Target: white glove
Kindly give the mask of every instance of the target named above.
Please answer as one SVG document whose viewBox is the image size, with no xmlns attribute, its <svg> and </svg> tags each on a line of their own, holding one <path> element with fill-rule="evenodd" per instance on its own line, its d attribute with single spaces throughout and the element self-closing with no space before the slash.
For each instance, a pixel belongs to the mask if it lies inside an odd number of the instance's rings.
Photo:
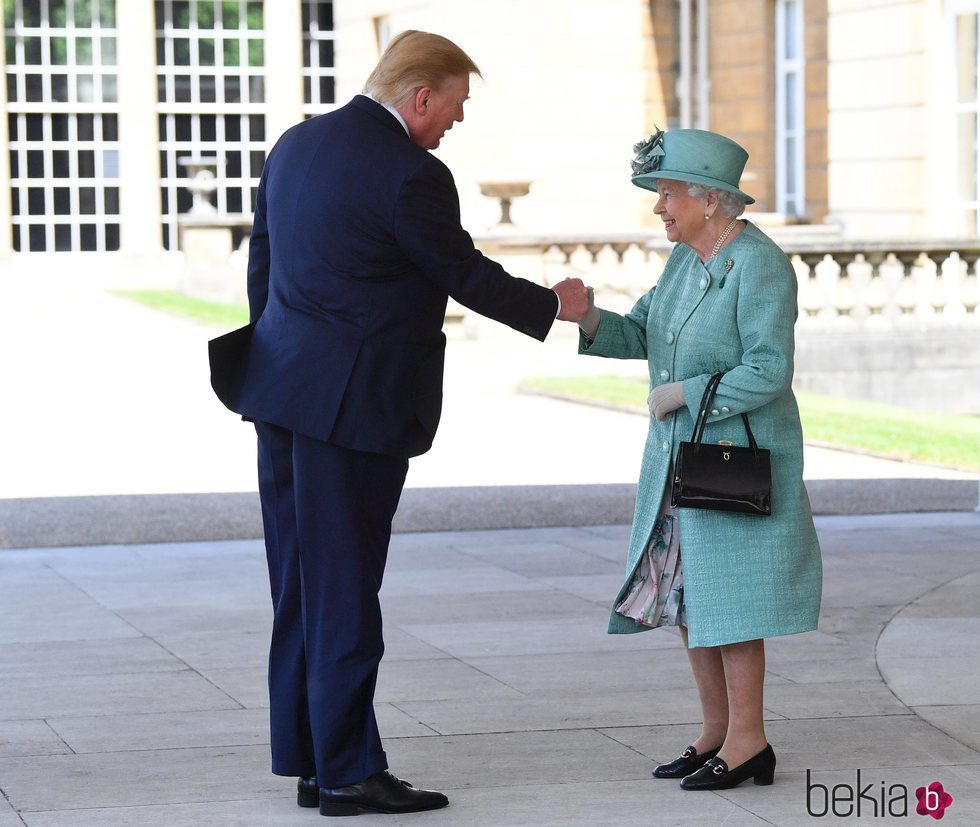
<svg viewBox="0 0 980 827">
<path fill-rule="evenodd" d="M 600 322 L 600 313 L 594 302 L 594 291 L 592 287 L 588 287 L 588 307 L 585 315 L 578 323 L 579 327 L 587 338 L 594 339 L 597 330 Z"/>
<path fill-rule="evenodd" d="M 686 404 L 683 388 L 683 382 L 676 381 L 663 385 L 659 385 L 652 390 L 647 401 L 651 415 L 661 422 L 667 419 L 673 412 Z"/>
</svg>

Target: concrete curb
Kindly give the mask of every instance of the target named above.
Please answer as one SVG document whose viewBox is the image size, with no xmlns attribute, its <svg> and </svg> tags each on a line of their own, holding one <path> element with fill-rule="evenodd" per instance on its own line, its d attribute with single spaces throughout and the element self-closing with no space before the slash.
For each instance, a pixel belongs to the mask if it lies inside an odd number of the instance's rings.
<svg viewBox="0 0 980 827">
<path fill-rule="evenodd" d="M 257 539 L 263 536 L 258 497 L 254 492 L 237 493 L 97 496 L 0 500 L 0 549 Z M 625 524 L 631 521 L 636 489 L 634 484 L 501 486 L 442 488 L 406 488 L 393 525 L 396 532 L 458 531 Z M 920 479 L 809 480 L 807 486 L 815 515 L 973 511 L 978 505 L 978 483 L 972 480 Z"/>
</svg>

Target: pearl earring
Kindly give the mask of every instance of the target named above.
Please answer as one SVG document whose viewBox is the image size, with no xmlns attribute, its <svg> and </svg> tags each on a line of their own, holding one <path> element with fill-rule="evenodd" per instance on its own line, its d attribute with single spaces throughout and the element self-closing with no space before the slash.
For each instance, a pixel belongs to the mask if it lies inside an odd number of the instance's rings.
<svg viewBox="0 0 980 827">
<path fill-rule="evenodd" d="M 704 219 L 705 221 L 709 220 L 709 215 L 706 211 L 704 214 Z"/>
</svg>

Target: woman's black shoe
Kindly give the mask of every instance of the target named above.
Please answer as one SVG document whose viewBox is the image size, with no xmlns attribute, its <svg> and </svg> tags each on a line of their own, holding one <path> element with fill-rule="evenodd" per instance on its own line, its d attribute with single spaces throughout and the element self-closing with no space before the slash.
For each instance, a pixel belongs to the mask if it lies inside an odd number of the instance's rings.
<svg viewBox="0 0 980 827">
<path fill-rule="evenodd" d="M 683 778 L 679 785 L 686 790 L 714 790 L 729 789 L 737 786 L 749 778 L 753 778 L 756 785 L 765 786 L 773 783 L 776 760 L 772 747 L 767 744 L 766 748 L 752 758 L 730 771 L 724 760 L 716 757 L 708 760 L 700 770 Z"/>
<path fill-rule="evenodd" d="M 297 785 L 297 802 L 298 806 L 306 808 L 313 808 L 319 806 L 319 788 L 316 776 L 309 777 L 299 777 Z"/>
<path fill-rule="evenodd" d="M 693 746 L 688 746 L 680 756 L 669 763 L 660 765 L 654 768 L 652 775 L 657 778 L 682 778 L 691 774 L 702 767 L 706 761 L 716 756 L 721 747 L 698 754 Z"/>
</svg>

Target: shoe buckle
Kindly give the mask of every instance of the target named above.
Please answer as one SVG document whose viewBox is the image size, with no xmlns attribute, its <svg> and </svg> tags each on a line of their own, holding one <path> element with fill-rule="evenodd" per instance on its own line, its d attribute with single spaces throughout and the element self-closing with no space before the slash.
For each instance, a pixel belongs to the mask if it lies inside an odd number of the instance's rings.
<svg viewBox="0 0 980 827">
<path fill-rule="evenodd" d="M 683 759 L 688 759 L 692 757 L 696 752 L 690 747 L 686 748 L 680 757 Z"/>
</svg>

